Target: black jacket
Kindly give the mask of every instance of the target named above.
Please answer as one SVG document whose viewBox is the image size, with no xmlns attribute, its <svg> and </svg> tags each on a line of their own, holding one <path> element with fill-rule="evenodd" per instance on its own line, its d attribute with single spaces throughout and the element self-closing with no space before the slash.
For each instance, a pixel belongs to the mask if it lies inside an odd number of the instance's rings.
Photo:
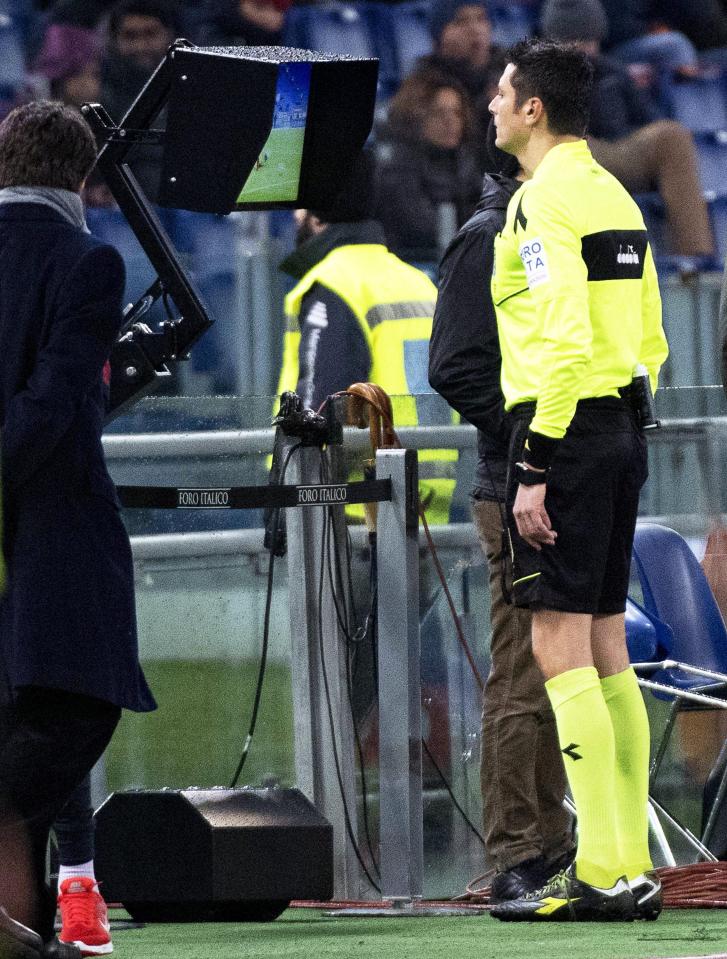
<svg viewBox="0 0 727 959">
<path fill-rule="evenodd" d="M 5 542 L 9 584 L 0 604 L 0 656 L 11 688 L 32 685 L 91 696 L 132 710 L 147 711 L 155 706 L 138 661 L 132 556 L 115 489 L 104 463 L 101 435 L 108 393 L 103 377 L 104 365 L 121 325 L 125 265 L 116 250 L 66 222 L 59 214 L 43 204 L 23 203 L 0 206 L 0 396 Z"/>
<path fill-rule="evenodd" d="M 507 454 L 504 402 L 500 384 L 501 359 L 495 311 L 490 292 L 494 239 L 503 227 L 508 202 L 520 185 L 518 181 L 494 175 L 484 177 L 482 194 L 475 213 L 460 230 L 445 252 L 440 265 L 440 282 L 429 355 L 429 380 L 432 387 L 444 397 L 453 409 L 478 428 L 479 461 L 475 481 L 475 495 L 482 498 L 504 498 Z"/>
<path fill-rule="evenodd" d="M 408 261 L 428 261 L 437 259 L 442 247 L 438 247 L 439 209 L 442 204 L 452 204 L 456 217 L 456 227 L 462 226 L 475 208 L 480 189 L 481 179 L 474 152 L 464 145 L 457 149 L 444 149 L 423 141 L 391 136 L 379 146 L 376 216 L 384 228 L 389 248 L 397 255 Z"/>
</svg>

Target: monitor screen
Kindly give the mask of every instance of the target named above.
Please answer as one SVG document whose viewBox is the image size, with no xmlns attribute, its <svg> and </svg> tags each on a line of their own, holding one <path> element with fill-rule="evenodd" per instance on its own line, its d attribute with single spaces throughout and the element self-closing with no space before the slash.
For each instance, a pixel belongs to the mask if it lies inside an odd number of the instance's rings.
<svg viewBox="0 0 727 959">
<path fill-rule="evenodd" d="M 255 204 L 294 201 L 298 198 L 311 77 L 311 62 L 280 63 L 278 74 L 272 128 L 267 140 L 237 199 L 237 204 Z"/>
</svg>

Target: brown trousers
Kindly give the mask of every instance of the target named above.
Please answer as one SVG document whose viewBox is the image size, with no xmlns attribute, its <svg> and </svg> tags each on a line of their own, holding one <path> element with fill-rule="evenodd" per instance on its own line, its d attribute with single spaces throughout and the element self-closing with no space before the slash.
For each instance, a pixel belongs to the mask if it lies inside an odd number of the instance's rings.
<svg viewBox="0 0 727 959">
<path fill-rule="evenodd" d="M 503 596 L 500 572 L 502 548 L 502 520 L 497 502 L 473 501 L 473 517 L 482 548 L 488 561 L 491 602 L 491 669 L 486 683 L 482 721 L 481 785 L 486 849 L 491 865 L 503 872 L 525 860 L 541 856 L 551 861 L 573 848 L 570 817 L 563 805 L 566 781 L 553 713 L 545 690 L 543 678 L 532 654 L 530 612 L 507 604 Z"/>
<path fill-rule="evenodd" d="M 628 136 L 615 141 L 587 138 L 595 159 L 619 180 L 629 192 L 640 192 L 657 189 L 665 205 L 673 253 L 680 255 L 710 255 L 714 253 L 714 240 L 700 177 L 695 145 L 691 133 L 680 123 L 668 119 L 647 124 Z"/>
</svg>

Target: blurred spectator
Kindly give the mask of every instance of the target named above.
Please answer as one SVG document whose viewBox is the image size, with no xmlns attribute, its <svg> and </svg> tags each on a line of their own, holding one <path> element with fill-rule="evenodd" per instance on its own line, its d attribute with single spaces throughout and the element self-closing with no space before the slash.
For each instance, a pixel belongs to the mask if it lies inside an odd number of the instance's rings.
<svg viewBox="0 0 727 959">
<path fill-rule="evenodd" d="M 683 257 L 713 256 L 714 242 L 700 179 L 696 151 L 692 136 L 683 125 L 671 120 L 654 120 L 654 110 L 634 86 L 624 67 L 600 55 L 600 45 L 609 27 L 600 0 L 547 0 L 542 9 L 542 32 L 553 39 L 574 41 L 591 58 L 595 71 L 588 141 L 594 157 L 632 193 L 658 189 L 664 202 L 669 225 L 673 253 Z M 694 264 L 684 260 L 683 272 L 693 272 Z"/>
<path fill-rule="evenodd" d="M 49 24 L 64 24 L 91 29 L 96 28 L 102 19 L 113 5 L 116 0 L 57 0 L 51 6 L 49 13 Z"/>
<path fill-rule="evenodd" d="M 33 69 L 48 81 L 51 98 L 62 101 L 68 105 L 80 108 L 84 102 L 98 102 L 101 90 L 100 67 L 100 44 L 97 34 L 92 30 L 66 23 L 51 23 L 47 29 L 42 47 Z"/>
<path fill-rule="evenodd" d="M 647 63 L 663 74 L 690 77 L 696 76 L 699 72 L 698 57 L 695 47 L 685 35 L 674 27 L 674 4 L 658 0 L 603 0 L 603 6 L 608 26 L 607 34 L 604 38 L 606 51 L 626 63 Z"/>
<path fill-rule="evenodd" d="M 279 45 L 282 41 L 287 12 L 292 4 L 293 0 L 206 0 L 206 13 L 204 18 L 207 24 L 202 33 L 202 42 L 211 45 L 248 45 L 252 46 Z"/>
<path fill-rule="evenodd" d="M 497 90 L 498 79 L 506 66 L 503 51 L 492 43 L 492 26 L 487 4 L 484 0 L 432 0 L 430 12 L 430 26 L 434 47 L 433 53 L 420 59 L 415 67 L 415 71 L 436 69 L 444 76 L 464 87 L 470 97 L 474 107 L 478 163 L 481 170 L 489 172 L 489 160 L 485 146 L 490 117 L 487 106 Z"/>
<path fill-rule="evenodd" d="M 406 259 L 435 260 L 459 227 L 471 214 L 479 198 L 481 181 L 474 152 L 469 145 L 473 123 L 472 107 L 464 87 L 434 71 L 419 70 L 406 78 L 390 105 L 387 127 L 379 145 L 379 191 L 376 216 L 384 226 L 389 246 L 396 254 Z"/>
<path fill-rule="evenodd" d="M 164 56 L 168 47 L 179 34 L 179 25 L 176 6 L 166 0 L 120 0 L 111 9 L 108 26 L 108 46 L 102 62 L 101 103 L 117 123 L 121 120 Z M 129 153 L 129 161 L 134 174 L 149 198 L 154 200 L 157 194 L 160 173 L 161 147 L 145 145 L 136 147 Z M 155 122 L 155 126 L 161 127 L 165 121 L 163 113 Z"/>
<path fill-rule="evenodd" d="M 34 65 L 34 73 L 47 80 L 50 97 L 78 110 L 87 102 L 99 102 L 101 98 L 101 46 L 97 31 L 67 23 L 53 22 L 47 28 L 42 48 Z M 87 178 L 81 195 L 87 207 L 112 207 L 115 201 L 98 171 L 94 168 Z"/>
</svg>

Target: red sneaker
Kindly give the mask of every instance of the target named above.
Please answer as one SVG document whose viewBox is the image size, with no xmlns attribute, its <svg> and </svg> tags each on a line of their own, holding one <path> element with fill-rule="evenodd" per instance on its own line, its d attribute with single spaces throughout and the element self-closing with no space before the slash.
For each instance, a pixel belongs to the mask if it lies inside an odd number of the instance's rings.
<svg viewBox="0 0 727 959">
<path fill-rule="evenodd" d="M 58 899 L 62 923 L 62 929 L 59 936 L 61 942 L 75 944 L 80 950 L 82 956 L 108 955 L 113 952 L 106 904 L 97 889 L 95 879 L 88 877 L 71 877 L 61 883 Z"/>
</svg>

